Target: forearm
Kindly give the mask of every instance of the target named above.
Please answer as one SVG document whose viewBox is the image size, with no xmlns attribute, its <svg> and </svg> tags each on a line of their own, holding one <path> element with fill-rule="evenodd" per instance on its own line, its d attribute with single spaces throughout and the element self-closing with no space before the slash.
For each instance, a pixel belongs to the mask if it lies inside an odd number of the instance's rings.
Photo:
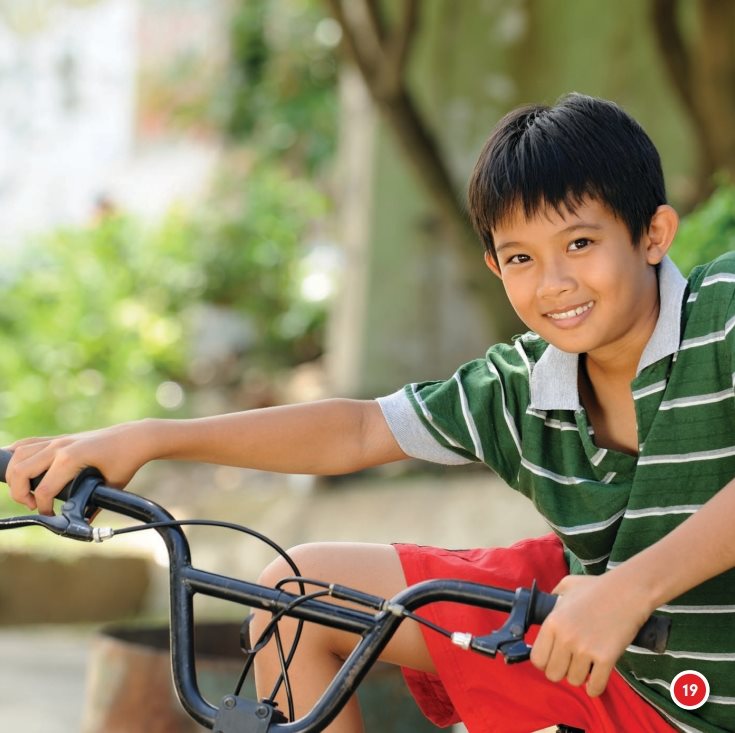
<svg viewBox="0 0 735 733">
<path fill-rule="evenodd" d="M 232 465 L 286 473 L 341 474 L 400 459 L 405 457 L 385 425 L 376 402 L 333 399 L 316 402 L 254 410 L 192 420 L 149 420 L 143 428 L 142 439 L 150 441 L 148 459 L 179 459 Z"/>
<path fill-rule="evenodd" d="M 105 429 L 55 438 L 31 438 L 12 444 L 14 454 L 5 473 L 15 501 L 45 513 L 51 513 L 53 497 L 86 466 L 94 466 L 100 470 L 110 485 L 124 488 L 141 466 L 156 459 L 175 459 L 207 462 L 289 473 L 340 474 L 406 458 L 391 432 L 376 401 L 325 400 L 310 403 L 229 414 L 208 418 L 185 420 L 146 420 L 118 425 Z M 46 474 L 34 494 L 30 489 L 30 479 Z"/>
<path fill-rule="evenodd" d="M 656 608 L 709 579 L 735 566 L 735 536 L 730 529 L 735 511 L 735 479 L 699 510 L 662 539 L 602 576 L 568 576 L 554 589 L 562 597 L 542 627 L 532 651 L 531 660 L 550 680 L 558 681 L 565 677 L 572 685 L 586 684 L 588 693 L 595 697 L 603 692 L 613 666 L 644 621 Z"/>
<path fill-rule="evenodd" d="M 668 535 L 613 570 L 610 575 L 615 576 L 621 587 L 637 590 L 644 596 L 650 611 L 717 575 L 735 566 L 735 535 L 732 531 L 732 522 L 735 515 L 735 480 L 732 480 L 704 505 Z"/>
</svg>

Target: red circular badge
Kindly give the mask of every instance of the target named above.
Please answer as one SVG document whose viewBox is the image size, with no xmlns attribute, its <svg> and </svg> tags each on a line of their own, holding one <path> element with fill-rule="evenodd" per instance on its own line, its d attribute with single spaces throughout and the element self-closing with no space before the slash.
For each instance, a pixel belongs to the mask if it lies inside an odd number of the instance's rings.
<svg viewBox="0 0 735 733">
<path fill-rule="evenodd" d="M 708 681 L 704 675 L 694 670 L 687 670 L 678 674 L 672 682 L 670 690 L 671 696 L 675 704 L 684 709 L 691 710 L 701 707 L 707 700 L 710 694 L 710 690 Z"/>
</svg>

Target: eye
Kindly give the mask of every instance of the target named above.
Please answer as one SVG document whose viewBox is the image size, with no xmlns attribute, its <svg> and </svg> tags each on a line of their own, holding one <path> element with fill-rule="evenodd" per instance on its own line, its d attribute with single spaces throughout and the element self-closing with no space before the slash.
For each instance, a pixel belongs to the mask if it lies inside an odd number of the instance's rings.
<svg viewBox="0 0 735 733">
<path fill-rule="evenodd" d="M 570 251 L 579 251 L 584 249 L 588 247 L 592 243 L 590 239 L 584 238 L 579 238 L 570 243 L 569 248 Z"/>
<path fill-rule="evenodd" d="M 511 256 L 506 259 L 506 264 L 523 264 L 531 260 L 530 256 L 523 254 L 517 254 Z"/>
</svg>

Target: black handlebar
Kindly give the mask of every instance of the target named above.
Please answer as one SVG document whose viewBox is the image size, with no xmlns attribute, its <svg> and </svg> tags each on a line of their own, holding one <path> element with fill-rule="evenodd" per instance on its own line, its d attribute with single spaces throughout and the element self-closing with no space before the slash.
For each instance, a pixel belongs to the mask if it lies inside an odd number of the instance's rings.
<svg viewBox="0 0 735 733">
<path fill-rule="evenodd" d="M 412 611 L 436 601 L 451 601 L 507 612 L 508 620 L 501 628 L 484 636 L 453 634 L 452 641 L 458 646 L 491 656 L 501 653 L 509 664 L 529 658 L 530 650 L 523 637 L 530 625 L 543 623 L 559 597 L 533 589 L 521 588 L 514 591 L 457 580 L 431 580 L 410 586 L 390 600 L 384 601 L 377 612 L 365 612 L 313 599 L 302 602 L 300 597 L 284 591 L 200 570 L 192 566 L 189 546 L 182 529 L 165 509 L 143 497 L 106 486 L 100 472 L 88 468 L 65 488 L 61 515 L 54 517 L 32 516 L 0 520 L 0 528 L 39 524 L 60 534 L 83 540 L 99 539 L 98 531 L 89 526 L 88 517 L 98 509 L 105 509 L 154 526 L 165 542 L 169 554 L 171 645 L 173 677 L 180 700 L 190 716 L 205 727 L 224 732 L 257 730 L 266 733 L 318 733 L 334 719 L 372 666 L 403 620 L 402 610 Z M 362 638 L 324 694 L 307 715 L 294 722 L 278 722 L 272 708 L 232 696 L 226 697 L 219 709 L 204 699 L 197 685 L 194 652 L 193 596 L 197 593 L 274 612 L 285 611 L 289 616 L 359 634 Z M 632 644 L 660 653 L 665 650 L 670 626 L 670 619 L 653 615 L 643 627 Z M 11 453 L 0 450 L 0 480 L 4 481 Z"/>
</svg>

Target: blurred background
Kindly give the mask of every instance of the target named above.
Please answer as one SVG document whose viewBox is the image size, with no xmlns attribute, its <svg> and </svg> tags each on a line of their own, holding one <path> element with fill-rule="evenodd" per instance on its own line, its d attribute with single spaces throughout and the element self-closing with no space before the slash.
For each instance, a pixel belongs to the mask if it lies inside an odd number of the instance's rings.
<svg viewBox="0 0 735 733">
<path fill-rule="evenodd" d="M 504 113 L 525 102 L 551 102 L 573 90 L 616 100 L 643 124 L 661 152 L 671 202 L 685 217 L 672 255 L 684 271 L 735 246 L 735 3 L 709 0 L 463 0 L 0 0 L 0 440 L 73 431 L 151 415 L 186 417 L 330 396 L 373 397 L 412 381 L 448 376 L 459 364 L 522 329 L 487 270 L 465 215 L 464 186 L 490 128 Z M 506 542 L 545 530 L 527 505 L 485 473 L 410 467 L 338 481 L 278 477 L 222 468 L 151 466 L 142 471 L 135 489 L 164 501 L 181 516 L 237 516 L 286 545 L 310 539 L 403 539 L 454 546 Z M 94 553 L 105 562 L 131 561 L 135 580 L 117 584 L 103 565 L 98 583 L 113 582 L 117 596 L 104 609 L 70 604 L 68 583 L 48 558 L 72 551 L 29 531 L 0 537 L 0 558 L 12 583 L 0 593 L 0 620 L 13 629 L 4 649 L 20 632 L 15 624 L 159 617 L 166 610 L 161 550 L 153 538 Z M 201 535 L 201 554 L 222 572 L 254 573 L 269 554 L 209 536 Z M 35 598 L 50 576 L 11 564 L 33 560 L 55 579 L 58 614 L 16 601 L 19 595 Z M 3 514 L 20 512 L 1 495 Z M 0 700 L 0 719 L 9 712 L 10 697 Z M 19 593 L 20 581 L 38 584 Z"/>
</svg>

